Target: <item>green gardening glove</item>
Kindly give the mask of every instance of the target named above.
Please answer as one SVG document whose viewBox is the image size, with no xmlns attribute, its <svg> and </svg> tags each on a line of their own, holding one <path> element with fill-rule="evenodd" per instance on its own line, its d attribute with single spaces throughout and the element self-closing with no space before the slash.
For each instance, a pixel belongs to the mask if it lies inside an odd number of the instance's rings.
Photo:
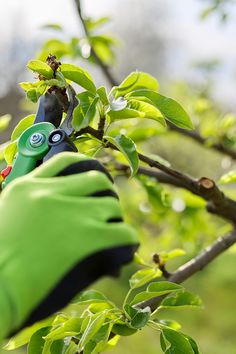
<svg viewBox="0 0 236 354">
<path fill-rule="evenodd" d="M 138 241 L 134 230 L 123 222 L 119 203 L 110 176 L 103 166 L 97 161 L 86 156 L 74 153 L 64 152 L 55 156 L 32 172 L 11 182 L 4 190 L 0 197 L 0 338 L 4 338 L 20 328 L 33 323 L 64 307 L 76 294 L 101 276 L 114 273 L 123 264 L 131 261 L 138 245 Z"/>
</svg>

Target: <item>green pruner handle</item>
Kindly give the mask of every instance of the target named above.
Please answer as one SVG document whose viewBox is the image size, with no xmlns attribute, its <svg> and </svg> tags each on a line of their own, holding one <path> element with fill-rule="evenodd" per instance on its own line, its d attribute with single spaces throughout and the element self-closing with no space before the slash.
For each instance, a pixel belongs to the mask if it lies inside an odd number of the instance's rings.
<svg viewBox="0 0 236 354">
<path fill-rule="evenodd" d="M 34 169 L 37 165 L 38 161 L 42 160 L 49 150 L 48 142 L 48 138 L 50 134 L 55 128 L 54 124 L 47 122 L 38 123 L 25 130 L 20 137 L 18 143 L 18 152 L 15 157 L 12 169 L 10 173 L 6 178 L 2 185 L 3 188 L 10 182 L 16 178 L 24 175 L 28 173 Z"/>
</svg>

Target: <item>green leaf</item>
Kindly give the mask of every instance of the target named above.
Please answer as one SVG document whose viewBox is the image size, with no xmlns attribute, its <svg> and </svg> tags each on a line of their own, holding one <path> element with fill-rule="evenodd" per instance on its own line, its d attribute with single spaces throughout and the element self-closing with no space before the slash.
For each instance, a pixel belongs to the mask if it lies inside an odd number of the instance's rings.
<svg viewBox="0 0 236 354">
<path fill-rule="evenodd" d="M 62 56 L 69 55 L 70 53 L 70 48 L 69 44 L 60 40 L 56 39 L 51 39 L 44 43 L 42 50 L 38 55 L 38 59 L 42 60 L 46 60 L 47 56 L 48 58 L 49 53 L 53 53 L 59 60 Z"/>
<path fill-rule="evenodd" d="M 87 326 L 80 340 L 78 348 L 79 350 L 83 349 L 86 344 L 91 340 L 96 333 L 97 333 L 104 323 L 105 319 L 106 319 L 107 311 L 104 311 L 104 312 L 91 316 Z"/>
<path fill-rule="evenodd" d="M 77 130 L 78 131 L 83 128 L 88 126 L 94 118 L 96 114 L 97 107 L 97 103 L 99 99 L 99 97 L 95 97 L 89 107 L 84 116 L 83 111 L 82 113 L 83 108 L 79 105 L 74 109 L 73 116 L 72 124 L 76 131 Z"/>
<path fill-rule="evenodd" d="M 163 117 L 162 113 L 154 106 L 148 103 L 139 101 L 131 100 L 133 101 L 129 101 L 127 107 L 123 109 L 118 109 L 112 110 L 112 109 L 107 112 L 107 116 L 110 121 L 113 122 L 119 120 L 121 120 L 133 118 L 142 118 L 151 119 L 159 122 L 162 126 L 166 126 L 165 120 Z M 123 108 L 122 104 L 126 105 L 126 101 L 122 98 L 122 103 L 121 101 L 120 107 Z M 116 100 L 117 102 L 121 97 Z"/>
<path fill-rule="evenodd" d="M 139 160 L 137 152 L 135 143 L 128 137 L 122 134 L 115 137 L 105 136 L 104 135 L 104 139 L 105 139 L 114 145 L 124 156 L 128 162 L 131 170 L 131 176 L 133 176 L 137 173 L 139 165 Z"/>
<path fill-rule="evenodd" d="M 104 302 L 109 302 L 109 301 L 106 296 L 101 293 L 101 292 L 94 290 L 88 290 L 81 293 L 81 294 L 72 301 L 72 303 L 80 305 L 85 305 L 97 303 Z"/>
<path fill-rule="evenodd" d="M 94 340 L 96 344 L 94 348 L 91 353 L 91 354 L 95 354 L 100 353 L 106 348 L 108 342 L 112 327 L 113 323 L 110 322 L 103 325 L 93 338 L 93 342 Z"/>
<path fill-rule="evenodd" d="M 28 82 L 20 82 L 19 84 L 23 90 L 27 92 L 28 90 L 36 88 L 42 84 L 42 80 L 44 82 L 42 79 L 41 81 L 33 82 L 34 83 Z"/>
<path fill-rule="evenodd" d="M 181 333 L 169 328 L 170 327 L 166 327 L 162 329 L 162 331 L 161 346 L 164 353 L 169 354 L 195 354 L 189 341 L 185 336 L 185 335 Z"/>
<path fill-rule="evenodd" d="M 3 349 L 8 350 L 13 350 L 22 346 L 28 343 L 33 334 L 39 330 L 39 329 L 44 328 L 47 326 L 51 325 L 52 321 L 52 318 L 47 318 L 47 319 L 37 322 L 33 325 L 25 328 L 14 336 L 9 341 L 3 348 Z"/>
<path fill-rule="evenodd" d="M 46 80 L 44 81 L 45 85 L 50 86 L 48 87 L 55 86 L 56 86 L 60 88 L 65 88 L 67 85 L 67 83 L 62 73 L 58 71 L 57 71 L 55 75 L 55 78 L 48 80 Z"/>
<path fill-rule="evenodd" d="M 226 174 L 225 174 L 220 178 L 219 183 L 222 184 L 235 183 L 236 181 L 236 170 L 233 170 L 231 171 Z"/>
<path fill-rule="evenodd" d="M 181 249 L 175 249 L 173 250 L 172 250 L 168 252 L 160 252 L 159 255 L 162 261 L 166 262 L 167 261 L 174 258 L 182 256 L 186 254 L 185 250 Z"/>
<path fill-rule="evenodd" d="M 140 329 L 146 325 L 150 317 L 151 313 L 151 309 L 148 307 L 147 307 L 143 309 L 138 309 L 134 308 L 128 304 L 126 304 L 124 308 L 125 311 L 130 321 L 130 325 L 134 328 L 136 329 Z"/>
<path fill-rule="evenodd" d="M 17 141 L 14 141 L 12 142 L 8 145 L 6 147 L 4 151 L 4 158 L 8 165 L 12 165 L 12 163 L 14 159 L 15 155 L 17 151 Z"/>
<path fill-rule="evenodd" d="M 60 66 L 60 70 L 66 79 L 70 80 L 76 83 L 87 90 L 95 94 L 96 92 L 96 87 L 89 73 L 81 67 L 70 64 L 63 64 Z"/>
<path fill-rule="evenodd" d="M 95 19 L 95 20 L 91 18 L 89 18 L 85 19 L 85 24 L 88 31 L 90 32 L 97 28 L 98 27 L 99 27 L 107 23 L 110 19 L 109 17 L 100 17 L 102 18 Z"/>
<path fill-rule="evenodd" d="M 63 29 L 61 25 L 54 23 L 49 23 L 51 24 L 46 24 L 40 27 L 43 29 L 50 29 L 60 31 Z"/>
<path fill-rule="evenodd" d="M 27 67 L 34 72 L 36 72 L 41 75 L 48 79 L 50 79 L 52 78 L 54 73 L 50 66 L 44 62 L 40 60 L 32 60 L 28 62 Z"/>
<path fill-rule="evenodd" d="M 159 86 L 158 82 L 154 77 L 147 73 L 143 72 L 140 72 L 136 71 L 138 72 L 133 72 L 129 75 L 125 79 L 118 87 L 114 87 L 112 91 L 114 90 L 116 92 L 115 96 L 117 97 L 122 96 L 126 94 L 132 90 L 137 90 L 145 88 L 150 90 L 157 91 Z"/>
<path fill-rule="evenodd" d="M 142 101 L 142 97 L 146 97 L 150 100 L 151 100 L 153 105 L 161 111 L 161 112 L 166 118 L 168 120 L 172 123 L 181 128 L 189 129 L 193 129 L 193 125 L 191 121 L 189 116 L 179 103 L 172 99 L 162 95 L 149 89 L 148 90 L 144 89 L 146 90 L 140 90 L 134 91 L 128 94 L 127 97 L 132 96 L 132 97 L 136 97 L 137 100 L 141 99 Z"/>
<path fill-rule="evenodd" d="M 174 294 L 169 296 L 162 301 L 160 308 L 164 308 L 181 307 L 202 307 L 202 301 L 199 296 L 196 295 L 186 291 L 182 292 L 178 292 Z"/>
<path fill-rule="evenodd" d="M 26 93 L 28 99 L 34 103 L 36 103 L 41 95 L 44 94 L 45 90 L 47 89 L 47 85 L 43 82 L 44 83 L 40 83 L 42 84 L 36 88 L 29 89 Z"/>
<path fill-rule="evenodd" d="M 110 65 L 114 64 L 115 60 L 115 56 L 112 48 L 117 42 L 111 37 L 102 35 L 99 36 L 95 36 L 89 37 L 89 41 L 92 47 L 96 54 L 102 62 L 106 65 Z"/>
<path fill-rule="evenodd" d="M 57 340 L 53 342 L 50 348 L 50 354 L 60 354 L 64 353 L 64 348 L 65 350 L 66 346 L 64 342 L 64 340 L 60 339 L 62 340 Z M 74 354 L 76 352 L 72 353 Z"/>
<path fill-rule="evenodd" d="M 65 352 L 61 352 L 64 354 L 74 354 L 78 352 L 78 345 L 73 342 L 70 342 L 69 346 L 68 347 Z M 62 353 L 57 353 L 60 354 Z"/>
<path fill-rule="evenodd" d="M 45 339 L 50 340 L 56 340 L 64 338 L 64 337 L 78 335 L 76 334 L 80 333 L 82 323 L 84 319 L 79 317 L 75 317 L 77 318 L 72 318 L 68 320 L 61 324 L 61 326 L 51 331 L 45 338 Z"/>
<path fill-rule="evenodd" d="M 131 305 L 133 305 L 143 301 L 165 294 L 182 290 L 183 288 L 182 286 L 171 282 L 165 281 L 161 281 L 157 282 L 154 282 L 148 285 L 147 291 L 143 292 L 140 293 L 135 296 L 131 303 Z"/>
<path fill-rule="evenodd" d="M 199 350 L 198 346 L 195 340 L 189 336 L 185 334 L 184 334 L 185 336 L 188 340 L 193 350 L 194 354 L 201 354 Z"/>
<path fill-rule="evenodd" d="M 138 253 L 137 252 L 134 254 L 134 258 L 133 261 L 138 264 L 141 265 L 148 265 L 146 263 Z"/>
<path fill-rule="evenodd" d="M 125 324 L 116 323 L 118 324 L 114 324 L 112 328 L 112 333 L 114 333 L 121 336 L 128 336 L 132 335 L 137 332 L 137 329 L 129 327 L 130 326 L 126 326 L 128 325 L 124 323 Z"/>
<path fill-rule="evenodd" d="M 34 103 L 36 103 L 38 101 L 39 97 L 37 93 L 37 90 L 35 89 L 31 89 L 27 91 L 27 98 Z"/>
<path fill-rule="evenodd" d="M 149 282 L 153 279 L 161 276 L 162 274 L 162 272 L 158 269 L 148 268 L 150 269 L 142 269 L 133 274 L 129 281 L 131 289 L 134 289 L 140 287 L 145 284 Z"/>
<path fill-rule="evenodd" d="M 33 125 L 35 118 L 35 114 L 30 114 L 32 115 L 29 115 L 20 120 L 19 122 L 14 129 L 11 135 L 11 141 L 13 141 L 19 138 L 24 131 L 28 128 Z"/>
<path fill-rule="evenodd" d="M 44 345 L 45 345 L 45 341 L 44 337 L 47 335 L 50 330 L 51 327 L 45 327 L 38 330 L 38 331 L 33 334 L 29 342 L 27 349 L 27 354 L 42 354 Z"/>
<path fill-rule="evenodd" d="M 160 323 L 160 324 L 165 326 L 166 328 L 166 326 L 178 331 L 179 330 L 181 329 L 181 325 L 177 322 L 173 320 L 167 320 L 161 319 L 163 320 L 156 320 L 158 321 L 154 320 L 154 321 Z"/>
<path fill-rule="evenodd" d="M 145 118 L 150 119 L 152 119 L 158 121 L 161 125 L 165 127 L 166 125 L 165 120 L 161 111 L 151 104 L 141 101 L 133 99 L 131 100 L 130 100 L 127 107 L 135 110 L 140 111 L 145 113 Z"/>
<path fill-rule="evenodd" d="M 97 94 L 98 94 L 101 101 L 104 106 L 105 106 L 109 105 L 109 101 L 106 89 L 104 86 L 102 86 L 97 89 Z"/>
<path fill-rule="evenodd" d="M 0 117 L 0 132 L 4 130 L 8 127 L 9 123 L 11 120 L 11 116 L 10 114 L 6 114 Z"/>
</svg>

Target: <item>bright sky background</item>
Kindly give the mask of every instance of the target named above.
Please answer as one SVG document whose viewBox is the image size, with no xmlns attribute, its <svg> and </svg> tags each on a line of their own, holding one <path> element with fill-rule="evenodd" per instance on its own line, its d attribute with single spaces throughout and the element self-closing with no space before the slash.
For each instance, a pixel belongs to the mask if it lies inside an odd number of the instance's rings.
<svg viewBox="0 0 236 354">
<path fill-rule="evenodd" d="M 189 67 L 189 63 L 195 61 L 215 58 L 224 61 L 223 69 L 218 72 L 220 82 L 222 87 L 216 91 L 220 99 L 223 91 L 225 100 L 229 96 L 231 100 L 234 95 L 236 80 L 236 52 L 235 39 L 236 35 L 235 12 L 231 16 L 229 22 L 225 25 L 221 25 L 217 17 L 213 17 L 204 22 L 200 22 L 198 16 L 204 4 L 204 0 L 83 0 L 84 11 L 88 16 L 95 17 L 107 15 L 111 15 L 115 24 L 119 19 L 119 7 L 123 16 L 126 4 L 130 3 L 131 5 L 140 7 L 149 6 L 151 10 L 152 1 L 157 2 L 168 10 L 168 17 L 166 21 L 162 23 L 162 36 L 172 42 L 174 50 L 170 76 L 181 79 L 188 76 Z M 0 16 L 0 50 L 2 51 L 9 40 L 15 33 L 37 42 L 43 36 L 51 36 L 50 32 L 46 33 L 38 28 L 45 23 L 60 23 L 64 28 L 67 34 L 78 35 L 79 27 L 75 12 L 74 4 L 73 0 L 42 0 L 38 1 L 30 0 L 12 0 L 4 1 L 2 0 Z M 126 21 L 130 21 L 130 26 L 137 26 L 132 21 L 132 12 L 127 12 Z M 126 38 L 121 38 L 124 42 Z"/>
</svg>

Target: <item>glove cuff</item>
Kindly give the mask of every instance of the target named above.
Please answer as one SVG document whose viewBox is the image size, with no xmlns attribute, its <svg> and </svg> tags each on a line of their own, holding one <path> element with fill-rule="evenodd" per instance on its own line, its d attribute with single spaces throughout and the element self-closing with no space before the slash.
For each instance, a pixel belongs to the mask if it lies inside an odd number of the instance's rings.
<svg viewBox="0 0 236 354">
<path fill-rule="evenodd" d="M 0 279 L 0 342 L 7 337 L 12 329 L 12 310 L 10 302 L 6 292 L 5 289 L 4 285 Z"/>
</svg>

